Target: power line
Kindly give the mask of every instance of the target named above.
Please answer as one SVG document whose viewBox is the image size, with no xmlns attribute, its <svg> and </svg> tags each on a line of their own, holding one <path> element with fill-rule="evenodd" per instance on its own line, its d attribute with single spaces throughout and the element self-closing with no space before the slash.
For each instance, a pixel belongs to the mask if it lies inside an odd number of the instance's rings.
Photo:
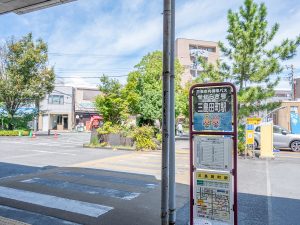
<svg viewBox="0 0 300 225">
<path fill-rule="evenodd" d="M 70 79 L 69 78 L 86 79 L 93 79 L 97 78 L 98 79 L 102 76 L 94 76 L 86 77 L 70 76 L 56 76 L 56 78 L 64 78 L 62 79 L 66 78 Z M 119 77 L 126 77 L 129 75 L 112 75 L 107 77 L 110 77 L 108 78 Z"/>
<path fill-rule="evenodd" d="M 74 69 L 68 68 L 57 68 L 54 70 L 65 71 L 99 71 L 99 69 L 78 69 L 72 68 Z M 112 68 L 110 69 L 103 69 L 103 71 L 114 71 L 125 70 L 129 70 L 133 68 Z"/>
<path fill-rule="evenodd" d="M 55 52 L 52 52 L 48 53 L 48 55 L 56 57 L 90 57 L 101 58 L 108 57 L 117 58 L 128 57 L 131 55 L 123 55 L 107 54 L 100 54 L 84 53 L 63 53 Z"/>
</svg>

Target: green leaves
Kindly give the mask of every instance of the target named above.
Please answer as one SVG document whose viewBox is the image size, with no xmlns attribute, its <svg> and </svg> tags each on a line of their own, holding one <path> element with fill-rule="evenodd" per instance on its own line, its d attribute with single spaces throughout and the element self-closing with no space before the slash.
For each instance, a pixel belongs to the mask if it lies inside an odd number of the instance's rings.
<svg viewBox="0 0 300 225">
<path fill-rule="evenodd" d="M 275 95 L 274 89 L 277 85 L 279 81 L 279 75 L 283 69 L 282 63 L 287 60 L 292 58 L 296 53 L 297 48 L 300 43 L 300 35 L 294 40 L 287 39 L 282 41 L 279 45 L 274 46 L 270 45 L 279 30 L 279 25 L 277 22 L 268 30 L 267 9 L 264 3 L 258 5 L 252 0 L 245 0 L 243 6 L 236 12 L 229 10 L 227 15 L 228 25 L 227 35 L 228 47 L 223 43 L 219 42 L 220 49 L 226 59 L 226 62 L 218 62 L 216 66 L 210 65 L 201 58 L 199 60 L 204 70 L 199 78 L 195 82 L 202 82 L 206 78 L 210 78 L 211 81 L 220 81 L 229 80 L 234 82 L 238 87 L 239 113 L 239 119 L 243 119 L 244 117 L 253 115 L 255 112 L 272 110 L 281 104 L 268 101 Z"/>
<path fill-rule="evenodd" d="M 280 45 L 270 46 L 270 42 L 273 40 L 279 29 L 279 24 L 275 23 L 269 31 L 268 27 L 267 14 L 267 9 L 264 3 L 258 5 L 252 0 L 245 0 L 244 5 L 240 7 L 238 12 L 228 11 L 228 33 L 227 38 L 229 47 L 220 42 L 220 49 L 229 60 L 230 64 L 227 68 L 229 69 L 230 78 L 238 85 L 239 114 L 239 118 L 252 115 L 255 112 L 267 110 L 271 110 L 279 104 L 267 102 L 274 94 L 274 89 L 280 80 L 272 75 L 279 75 L 282 71 L 282 62 L 291 58 L 295 55 L 296 50 L 300 43 L 300 36 L 293 40 L 285 39 Z"/>
<path fill-rule="evenodd" d="M 0 74 L 0 102 L 4 102 L 4 107 L 12 119 L 13 117 L 19 107 L 29 104 L 44 98 L 46 94 L 51 92 L 54 88 L 55 75 L 53 68 L 48 68 L 48 51 L 47 44 L 40 40 L 34 41 L 31 33 L 16 41 L 13 37 L 9 40 L 0 49 L 0 63 L 1 67 Z"/>
<path fill-rule="evenodd" d="M 128 105 L 123 95 L 122 88 L 123 88 L 119 81 L 115 79 L 111 79 L 104 75 L 100 78 L 100 82 L 99 89 L 102 93 L 95 99 L 95 104 L 98 110 L 103 116 L 105 121 L 109 121 L 114 124 L 121 124 L 121 122 L 127 119 L 128 115 Z"/>
<path fill-rule="evenodd" d="M 153 51 L 155 52 L 150 53 L 143 57 L 139 63 L 135 67 L 136 70 L 130 73 L 127 80 L 127 83 L 124 89 L 124 95 L 127 99 L 129 112 L 140 116 L 140 120 L 148 122 L 153 121 L 157 119 L 161 120 L 162 108 L 162 52 L 158 51 Z M 178 96 L 181 95 L 182 90 L 180 84 L 180 77 L 183 71 L 183 69 L 180 65 L 178 61 L 176 61 L 175 66 L 176 75 L 175 79 L 176 91 L 176 99 L 179 101 L 176 101 L 176 115 L 182 114 L 185 107 L 181 104 L 187 104 L 186 99 L 179 98 Z M 186 101 L 183 103 L 182 101 Z"/>
</svg>

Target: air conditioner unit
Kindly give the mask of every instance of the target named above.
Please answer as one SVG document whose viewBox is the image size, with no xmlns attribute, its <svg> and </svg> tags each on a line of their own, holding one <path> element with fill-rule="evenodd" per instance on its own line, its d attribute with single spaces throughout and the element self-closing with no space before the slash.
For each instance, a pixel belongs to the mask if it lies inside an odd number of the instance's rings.
<svg viewBox="0 0 300 225">
<path fill-rule="evenodd" d="M 14 10 L 13 12 L 19 15 L 20 15 L 32 12 L 43 9 L 58 5 L 67 3 L 75 1 L 78 1 L 76 0 L 44 0 L 44 1 L 31 5 Z"/>
</svg>

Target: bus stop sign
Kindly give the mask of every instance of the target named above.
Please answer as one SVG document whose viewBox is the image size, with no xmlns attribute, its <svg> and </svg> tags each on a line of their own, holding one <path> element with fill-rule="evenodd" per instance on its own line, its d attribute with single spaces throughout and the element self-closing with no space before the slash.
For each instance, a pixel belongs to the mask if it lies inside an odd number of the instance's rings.
<svg viewBox="0 0 300 225">
<path fill-rule="evenodd" d="M 191 87 L 189 96 L 190 120 L 190 219 L 190 224 L 213 225 L 237 225 L 237 115 L 237 102 L 235 85 L 223 81 L 223 83 L 219 83 L 197 84 Z"/>
</svg>

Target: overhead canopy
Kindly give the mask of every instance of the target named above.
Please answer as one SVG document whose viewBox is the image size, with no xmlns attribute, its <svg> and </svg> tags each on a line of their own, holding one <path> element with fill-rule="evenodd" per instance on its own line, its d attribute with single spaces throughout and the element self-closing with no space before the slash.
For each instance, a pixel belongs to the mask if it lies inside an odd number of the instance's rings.
<svg viewBox="0 0 300 225">
<path fill-rule="evenodd" d="M 50 7 L 74 1 L 77 1 L 75 0 L 0 0 L 0 15 L 3 14 L 13 12 L 17 14 L 23 14 Z"/>
</svg>

